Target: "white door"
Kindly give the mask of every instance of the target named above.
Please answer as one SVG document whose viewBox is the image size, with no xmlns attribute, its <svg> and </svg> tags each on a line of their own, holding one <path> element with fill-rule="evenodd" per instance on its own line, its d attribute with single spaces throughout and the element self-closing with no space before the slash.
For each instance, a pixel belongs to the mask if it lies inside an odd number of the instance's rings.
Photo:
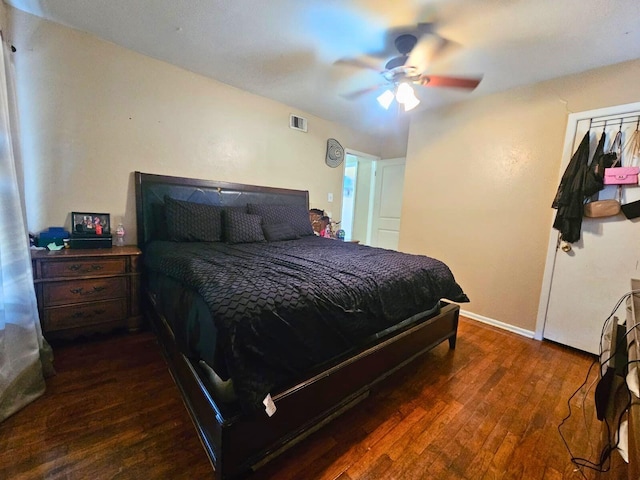
<svg viewBox="0 0 640 480">
<path fill-rule="evenodd" d="M 405 167 L 405 158 L 381 160 L 376 163 L 375 186 L 371 241 L 371 245 L 383 248 L 397 250 L 399 242 L 400 220 L 402 203 Z"/>
<path fill-rule="evenodd" d="M 544 318 L 543 337 L 594 354 L 599 354 L 601 331 L 604 323 L 619 298 L 630 290 L 631 278 L 640 278 L 640 222 L 636 220 L 627 220 L 622 213 L 613 217 L 594 219 L 585 217 L 583 221 L 581 239 L 573 244 L 570 251 L 564 252 L 557 243 L 558 231 L 552 230 L 538 319 Z M 611 140 L 620 127 L 620 117 L 624 122 L 622 129 L 627 139 L 636 128 L 636 122 L 640 117 L 640 103 L 630 106 L 573 114 L 569 119 L 561 172 L 565 170 L 572 154 L 591 125 L 591 157 L 606 122 L 598 118 L 606 114 L 608 119 L 606 129 Z M 623 192 L 623 203 L 640 199 L 640 186 L 625 186 Z M 616 187 L 608 186 L 600 194 L 600 199 L 614 198 Z M 625 306 L 618 311 L 619 318 L 625 319 Z"/>
</svg>

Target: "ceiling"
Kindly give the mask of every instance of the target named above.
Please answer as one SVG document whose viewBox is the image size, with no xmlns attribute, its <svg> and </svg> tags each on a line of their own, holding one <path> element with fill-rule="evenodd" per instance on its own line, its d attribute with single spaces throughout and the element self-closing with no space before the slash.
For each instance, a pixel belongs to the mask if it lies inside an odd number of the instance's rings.
<svg viewBox="0 0 640 480">
<path fill-rule="evenodd" d="M 301 111 L 378 135 L 388 132 L 415 112 L 540 81 L 640 57 L 640 0 L 227 0 L 4 0 L 15 8 L 91 34 L 127 48 L 215 79 L 229 85 L 281 102 Z M 430 63 L 426 73 L 462 76 L 484 75 L 481 84 L 471 93 L 450 88 L 417 88 L 421 104 L 413 112 L 385 111 L 375 101 L 383 89 L 371 91 L 352 101 L 344 97 L 352 92 L 385 82 L 377 70 L 354 67 L 338 60 L 351 59 L 372 62 L 381 70 L 388 59 L 397 54 L 393 44 L 394 37 L 404 31 L 414 31 L 422 22 L 434 22 L 436 32 L 456 45 Z"/>
</svg>

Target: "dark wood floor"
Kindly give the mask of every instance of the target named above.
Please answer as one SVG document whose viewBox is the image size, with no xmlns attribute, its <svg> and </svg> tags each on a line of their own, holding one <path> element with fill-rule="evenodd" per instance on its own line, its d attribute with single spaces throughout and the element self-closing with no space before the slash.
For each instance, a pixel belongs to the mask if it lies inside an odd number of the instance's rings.
<svg viewBox="0 0 640 480">
<path fill-rule="evenodd" d="M 358 406 L 256 472 L 252 479 L 328 479 L 351 480 L 380 479 L 623 479 L 620 461 L 615 457 L 616 472 L 598 475 L 585 469 L 584 476 L 574 468 L 557 432 L 557 425 L 565 415 L 567 398 L 583 381 L 592 357 L 550 343 L 531 340 L 462 318 L 456 351 L 450 351 L 445 343 L 399 372 Z M 46 395 L 0 424 L 0 479 L 202 479 L 215 477 L 151 332 L 130 335 L 120 335 L 63 345 L 55 349 L 56 376 L 49 380 Z M 592 395 L 586 400 L 573 403 L 577 412 L 564 430 L 576 454 L 596 458 L 600 425 L 587 419 L 594 418 Z"/>
</svg>

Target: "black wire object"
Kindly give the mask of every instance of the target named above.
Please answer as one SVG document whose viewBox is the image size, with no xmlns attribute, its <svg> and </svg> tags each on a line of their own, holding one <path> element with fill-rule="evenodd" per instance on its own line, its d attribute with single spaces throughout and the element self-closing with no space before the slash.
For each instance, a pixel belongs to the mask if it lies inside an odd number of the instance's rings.
<svg viewBox="0 0 640 480">
<path fill-rule="evenodd" d="M 640 294 L 640 290 L 634 290 L 625 294 L 619 299 L 611 313 L 605 320 L 601 331 L 600 352 L 599 360 L 594 360 L 590 366 L 583 382 L 569 398 L 567 401 L 568 413 L 557 427 L 560 436 L 571 458 L 571 462 L 578 466 L 578 470 L 585 480 L 586 478 L 581 468 L 586 468 L 600 472 L 607 472 L 610 468 L 610 454 L 618 448 L 620 440 L 620 435 L 618 435 L 615 444 L 610 443 L 602 448 L 597 462 L 580 457 L 576 457 L 572 452 L 567 440 L 562 432 L 562 428 L 565 423 L 572 415 L 571 402 L 585 386 L 588 382 L 593 367 L 597 364 L 600 366 L 600 376 L 602 373 L 602 368 L 612 360 L 618 349 L 623 346 L 623 342 L 627 342 L 627 336 L 634 330 L 640 327 L 640 323 L 636 323 L 632 328 L 627 328 L 627 331 L 617 339 L 615 347 L 610 349 L 610 355 L 603 359 L 603 352 L 602 347 L 604 336 L 610 322 L 619 308 L 626 299 L 635 294 Z M 626 389 L 628 399 L 617 420 L 617 427 L 615 431 L 619 431 L 621 425 L 624 417 L 632 403 L 631 393 Z M 603 421 L 606 427 L 607 439 L 611 439 L 611 426 L 605 417 Z M 640 363 L 640 360 L 630 360 L 624 366 L 625 376 L 630 365 L 636 363 Z"/>
</svg>

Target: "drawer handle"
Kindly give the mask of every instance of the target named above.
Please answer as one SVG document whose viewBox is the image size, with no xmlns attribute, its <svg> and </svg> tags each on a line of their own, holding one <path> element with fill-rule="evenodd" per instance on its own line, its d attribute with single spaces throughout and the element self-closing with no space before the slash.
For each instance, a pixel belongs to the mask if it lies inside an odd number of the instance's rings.
<svg viewBox="0 0 640 480">
<path fill-rule="evenodd" d="M 102 270 L 104 268 L 102 265 L 96 264 L 92 264 L 92 265 L 85 269 L 84 270 L 85 272 L 98 271 Z M 80 271 L 82 268 L 82 264 L 73 264 L 68 267 L 69 270 L 76 272 L 76 271 Z"/>
<path fill-rule="evenodd" d="M 104 309 L 97 309 L 90 313 L 76 312 L 71 315 L 71 318 L 75 319 L 84 318 L 92 318 L 95 316 L 104 314 L 107 311 Z"/>
<path fill-rule="evenodd" d="M 99 286 L 95 286 L 90 290 L 85 291 L 83 287 L 70 289 L 70 292 L 74 294 L 85 295 L 90 295 L 104 291 L 107 287 Z"/>
</svg>

